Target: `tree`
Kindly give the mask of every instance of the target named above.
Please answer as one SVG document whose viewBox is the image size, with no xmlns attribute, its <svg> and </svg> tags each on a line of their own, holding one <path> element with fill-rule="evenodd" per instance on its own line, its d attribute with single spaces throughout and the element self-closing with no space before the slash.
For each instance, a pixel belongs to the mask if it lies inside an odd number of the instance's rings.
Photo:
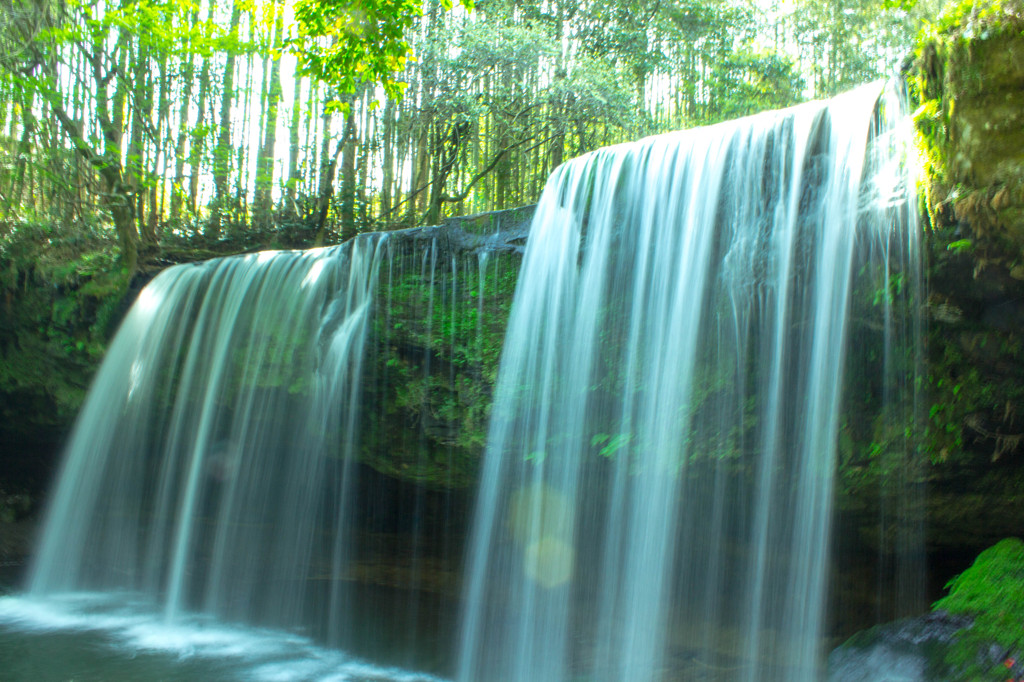
<svg viewBox="0 0 1024 682">
<path fill-rule="evenodd" d="M 898 54 L 908 32 L 907 11 L 890 0 L 799 0 L 797 13 L 735 0 L 625 0 L 617 5 L 575 0 L 488 0 L 470 13 L 444 0 L 224 0 L 74 0 L 0 0 L 0 191 L 3 216 L 42 216 L 59 224 L 96 215 L 114 226 L 126 263 L 170 237 L 203 235 L 212 244 L 283 232 L 274 217 L 285 217 L 286 244 L 336 240 L 367 229 L 384 229 L 535 202 L 550 171 L 566 159 L 607 144 L 779 107 L 878 75 Z M 274 157 L 285 138 L 287 159 Z"/>
<path fill-rule="evenodd" d="M 422 4 L 417 0 L 296 0 L 295 15 L 303 30 L 291 42 L 291 48 L 305 65 L 306 73 L 325 81 L 342 93 L 354 93 L 358 83 L 380 83 L 388 97 L 400 98 L 404 86 L 396 77 L 406 64 L 411 49 L 407 37 L 422 14 Z M 473 0 L 462 0 L 463 8 L 472 9 Z M 446 9 L 452 9 L 451 0 L 440 0 Z"/>
<path fill-rule="evenodd" d="M 139 224 L 146 226 L 147 243 L 155 241 L 155 214 L 144 221 L 140 204 L 148 194 L 151 214 L 162 210 L 161 194 L 154 187 L 161 156 L 158 149 L 170 137 L 161 131 L 170 101 L 165 92 L 172 86 L 164 68 L 190 26 L 187 10 L 173 3 L 162 3 L 151 0 L 122 0 L 118 3 L 96 0 L 72 4 L 9 0 L 12 4 L 9 35 L 17 42 L 17 49 L 7 50 L 0 66 L 62 134 L 63 138 L 99 179 L 102 187 L 98 194 L 100 204 L 109 212 L 118 238 L 122 261 L 130 271 L 136 268 L 140 243 Z M 60 149 L 60 142 L 49 140 L 50 149 Z M 155 102 L 160 102 L 155 122 L 152 117 Z"/>
</svg>

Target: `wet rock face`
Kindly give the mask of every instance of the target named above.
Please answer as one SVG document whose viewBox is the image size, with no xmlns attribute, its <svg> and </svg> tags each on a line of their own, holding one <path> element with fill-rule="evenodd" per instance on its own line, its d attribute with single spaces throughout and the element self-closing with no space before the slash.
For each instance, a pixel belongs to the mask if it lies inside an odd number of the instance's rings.
<svg viewBox="0 0 1024 682">
<path fill-rule="evenodd" d="M 988 39 L 980 38 L 964 43 L 950 71 L 946 97 L 951 108 L 949 136 L 956 153 L 950 160 L 953 179 L 970 181 L 980 187 L 1012 182 L 1018 190 L 1023 167 L 1021 142 L 1024 138 L 1024 91 L 1019 88 L 1024 79 L 1024 53 L 1021 49 L 1019 36 L 1013 35 L 1011 27 L 1001 25 L 988 30 L 1001 32 Z M 1008 197 L 1003 193 L 1002 198 L 993 203 L 1000 204 L 1017 197 Z M 1005 22 L 1012 24 L 1010 17 L 1006 17 Z"/>
<path fill-rule="evenodd" d="M 386 476 L 436 489 L 463 489 L 475 482 L 486 439 L 486 431 L 500 354 L 521 260 L 533 212 L 533 206 L 449 220 L 442 225 L 393 232 L 388 235 L 388 249 L 379 276 L 361 396 L 363 418 L 359 455 L 364 463 Z"/>
<path fill-rule="evenodd" d="M 1004 536 L 1017 534 L 1024 525 L 1024 505 L 1020 505 L 1024 479 L 1024 88 L 1024 2 L 1012 0 L 1005 2 L 967 3 L 939 22 L 945 27 L 920 46 L 911 81 L 920 101 L 916 120 L 925 166 L 924 186 L 928 217 L 927 248 L 929 283 L 926 409 L 928 417 L 925 451 L 932 463 L 928 470 L 927 523 L 929 549 L 959 557 L 949 563 L 955 572 L 963 569 L 969 557 Z"/>
<path fill-rule="evenodd" d="M 920 617 L 883 625 L 859 633 L 831 652 L 828 658 L 828 682 L 927 682 L 948 679 L 945 663 L 946 651 L 958 632 L 971 625 L 971 619 L 937 612 Z"/>
<path fill-rule="evenodd" d="M 935 229 L 952 229 L 955 240 L 969 239 L 979 265 L 1000 264 L 1017 279 L 1024 279 L 1024 269 L 1018 260 L 1024 251 L 1024 34 L 1024 7 L 1019 0 L 976 4 L 972 10 L 920 47 L 913 81 L 921 101 L 916 120 L 926 158 L 928 209 Z"/>
<path fill-rule="evenodd" d="M 533 206 L 447 220 L 444 224 L 390 232 L 391 256 L 385 264 L 375 302 L 378 311 L 367 378 L 367 435 L 362 453 L 365 463 L 398 479 L 444 486 L 466 487 L 482 450 L 491 389 L 517 272 L 533 212 Z M 36 511 L 55 472 L 61 448 L 102 356 L 103 344 L 93 353 L 73 351 L 72 362 L 50 348 L 57 342 L 38 332 L 34 311 L 51 309 L 62 292 L 32 288 L 23 300 L 0 301 L 0 356 L 9 371 L 15 363 L 24 369 L 8 382 L 0 375 L 0 494 L 27 494 L 33 501 L 28 516 Z M 143 286 L 156 274 L 156 270 L 135 277 L 126 293 L 117 289 L 114 310 L 103 339 L 105 345 Z M 97 322 L 91 318 L 80 322 L 84 329 Z"/>
</svg>

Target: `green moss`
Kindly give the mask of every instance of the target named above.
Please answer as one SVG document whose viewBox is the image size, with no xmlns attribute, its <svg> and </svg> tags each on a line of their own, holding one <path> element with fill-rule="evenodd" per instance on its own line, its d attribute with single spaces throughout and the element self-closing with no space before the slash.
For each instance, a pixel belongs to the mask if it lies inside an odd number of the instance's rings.
<svg viewBox="0 0 1024 682">
<path fill-rule="evenodd" d="M 972 626 L 960 632 L 947 657 L 947 662 L 957 679 L 986 680 L 1005 680 L 1024 643 L 1024 542 L 1015 538 L 1003 540 L 980 554 L 971 567 L 948 583 L 949 594 L 935 603 L 933 608 L 973 618 Z"/>
<path fill-rule="evenodd" d="M 956 239 L 951 228 L 968 226 L 977 247 L 977 257 L 984 263 L 1016 260 L 1024 244 L 1024 226 L 1016 223 L 1015 214 L 1024 203 L 1014 190 L 1024 177 L 1024 37 L 1024 4 L 1019 0 L 991 0 L 985 3 L 968 0 L 949 5 L 935 23 L 927 26 L 919 37 L 910 89 L 919 104 L 914 116 L 923 168 L 922 188 L 931 225 L 936 231 L 951 227 L 950 242 Z"/>
<path fill-rule="evenodd" d="M 114 328 L 129 281 L 128 273 L 118 264 L 113 235 L 79 226 L 58 231 L 47 225 L 27 223 L 16 226 L 0 238 L 0 290 L 3 312 L 0 330 L 0 391 L 41 393 L 55 405 L 60 414 L 71 415 L 81 404 L 85 389 L 102 356 Z"/>
<path fill-rule="evenodd" d="M 365 371 L 364 412 L 367 416 L 360 448 L 362 461 L 382 473 L 436 488 L 463 488 L 473 483 L 486 443 L 488 421 L 504 333 L 515 289 L 519 255 L 492 252 L 487 258 L 482 278 L 477 255 L 458 253 L 453 269 L 452 253 L 439 253 L 433 269 L 418 248 L 396 253 L 383 267 L 373 326 L 373 349 Z"/>
</svg>

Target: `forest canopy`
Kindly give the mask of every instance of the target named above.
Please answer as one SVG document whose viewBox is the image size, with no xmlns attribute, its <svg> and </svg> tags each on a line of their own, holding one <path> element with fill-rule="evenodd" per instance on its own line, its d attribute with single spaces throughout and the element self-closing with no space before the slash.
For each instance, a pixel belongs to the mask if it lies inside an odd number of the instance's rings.
<svg viewBox="0 0 1024 682">
<path fill-rule="evenodd" d="M 554 0 L 485 0 L 453 6 L 448 0 L 126 0 L 0 0 L 0 244 L 26 223 L 111 235 L 127 268 L 166 244 L 313 244 L 342 240 L 362 231 L 435 223 L 444 217 L 512 207 L 536 201 L 548 173 L 565 159 L 605 145 L 678 128 L 706 124 L 833 93 L 890 73 L 905 55 L 925 8 L 878 0 L 800 0 L 754 4 L 740 0 L 628 0 L 618 3 Z"/>
</svg>

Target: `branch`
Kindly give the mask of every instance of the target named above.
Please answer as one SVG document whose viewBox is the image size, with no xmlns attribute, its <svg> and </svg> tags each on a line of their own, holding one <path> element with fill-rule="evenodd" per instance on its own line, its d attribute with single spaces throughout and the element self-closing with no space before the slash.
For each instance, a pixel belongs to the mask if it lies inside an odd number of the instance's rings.
<svg viewBox="0 0 1024 682">
<path fill-rule="evenodd" d="M 398 208 L 414 199 L 424 191 L 432 186 L 436 183 L 436 179 L 428 182 L 424 185 L 414 191 L 401 201 L 396 204 L 388 211 L 380 216 L 382 218 L 389 216 L 395 212 Z"/>
<path fill-rule="evenodd" d="M 526 138 L 499 151 L 487 166 L 476 174 L 462 192 L 455 196 L 442 195 L 441 199 L 446 202 L 452 203 L 464 200 L 468 195 L 474 185 L 486 175 L 493 170 L 498 163 L 507 153 L 533 139 L 534 138 Z M 523 151 L 527 152 L 531 151 L 545 144 L 558 136 L 556 135 L 551 135 Z"/>
</svg>

